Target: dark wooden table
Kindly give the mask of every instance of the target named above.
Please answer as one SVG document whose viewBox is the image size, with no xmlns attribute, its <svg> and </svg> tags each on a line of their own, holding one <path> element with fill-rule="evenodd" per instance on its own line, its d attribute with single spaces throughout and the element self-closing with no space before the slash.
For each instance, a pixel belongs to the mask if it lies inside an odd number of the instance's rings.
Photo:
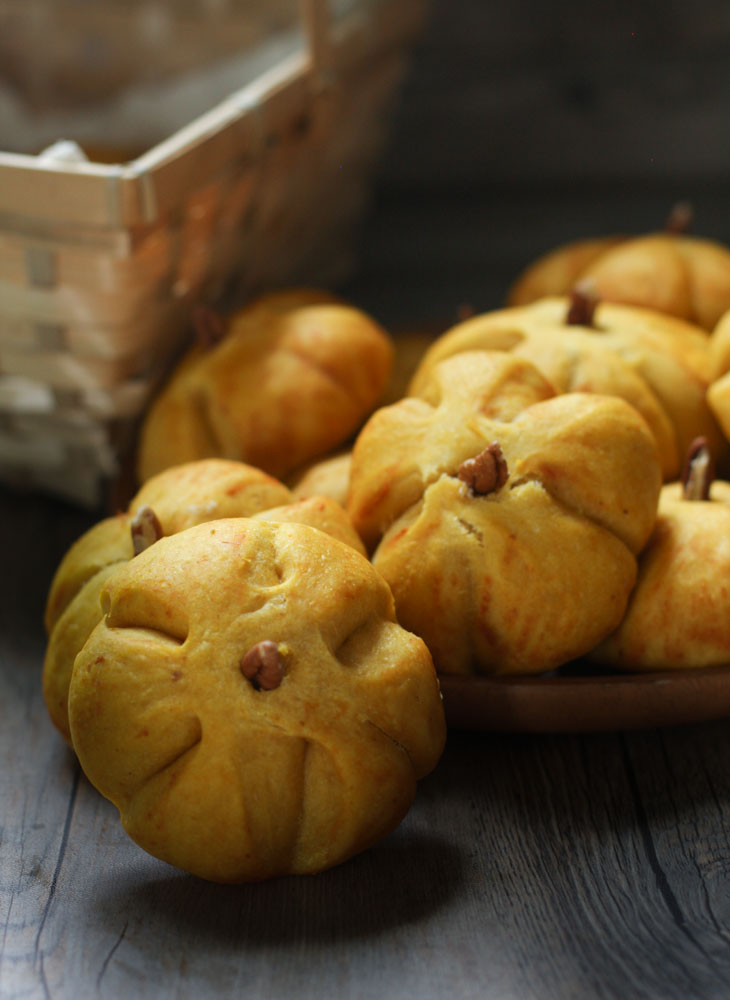
<svg viewBox="0 0 730 1000">
<path fill-rule="evenodd" d="M 321 876 L 283 879 L 255 886 L 221 887 L 189 877 L 144 854 L 123 834 L 114 808 L 92 789 L 47 718 L 39 687 L 44 642 L 40 621 L 49 573 L 88 518 L 53 500 L 15 497 L 0 493 L 3 557 L 0 652 L 0 997 L 78 997 L 417 998 L 663 998 L 728 997 L 730 985 L 730 722 L 626 734 L 535 736 L 453 732 L 438 769 L 422 782 L 415 805 L 397 832 L 367 853 Z"/>
<path fill-rule="evenodd" d="M 141 852 L 122 832 L 115 809 L 93 790 L 47 718 L 39 687 L 44 645 L 41 616 L 50 576 L 69 543 L 97 518 L 54 499 L 19 495 L 0 487 L 0 997 L 7 998 L 281 998 L 568 1000 L 588 998 L 728 998 L 730 986 L 730 721 L 648 731 L 589 735 L 534 735 L 452 731 L 438 769 L 422 782 L 412 810 L 392 837 L 349 863 L 315 877 L 287 878 L 253 886 L 221 887 L 187 876 Z M 533 252 L 573 233 L 605 229 L 629 196 L 617 193 L 612 201 L 578 195 L 570 219 L 553 199 L 542 199 L 541 226 L 525 196 L 425 206 L 394 198 L 372 222 L 363 249 L 363 270 L 348 290 L 364 305 L 398 321 L 444 316 L 468 300 L 481 309 L 495 305 L 507 277 Z M 673 195 L 666 191 L 636 200 L 646 220 Z M 516 216 L 533 242 L 509 240 Z"/>
</svg>

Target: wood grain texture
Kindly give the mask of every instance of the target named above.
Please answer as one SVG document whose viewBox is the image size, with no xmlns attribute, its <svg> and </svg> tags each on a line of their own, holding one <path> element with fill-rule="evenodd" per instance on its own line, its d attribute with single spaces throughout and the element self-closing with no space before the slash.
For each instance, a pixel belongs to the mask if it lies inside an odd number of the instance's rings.
<svg viewBox="0 0 730 1000">
<path fill-rule="evenodd" d="M 574 733 L 612 732 L 725 719 L 730 716 L 730 666 L 638 674 L 605 672 L 579 660 L 567 665 L 568 670 L 545 676 L 513 676 L 466 675 L 441 677 L 441 689 L 447 723 L 456 728 L 495 732 Z"/>
<path fill-rule="evenodd" d="M 115 810 L 93 791 L 47 718 L 40 691 L 43 604 L 51 574 L 69 543 L 97 518 L 53 500 L 0 492 L 0 998 L 209 999 L 240 994 L 250 1000 L 413 1000 L 726 1000 L 730 986 L 730 721 L 616 734 L 518 735 L 452 731 L 442 762 L 420 786 L 414 807 L 393 836 L 361 856 L 320 876 L 238 887 L 215 886 L 185 875 L 141 852 L 122 832 Z M 475 29 L 495 31 L 494 47 L 512 39 L 500 58 L 508 85 L 490 107 L 496 128 L 481 135 L 468 164 L 470 118 L 454 102 L 461 85 L 431 39 L 418 71 L 430 86 L 450 85 L 451 137 L 443 131 L 449 108 L 432 124 L 431 143 L 454 140 L 461 160 L 412 142 L 420 97 L 411 89 L 398 115 L 403 128 L 381 173 L 378 194 L 362 232 L 359 274 L 342 290 L 388 325 L 447 325 L 464 302 L 479 310 L 499 306 L 508 283 L 533 256 L 566 239 L 623 229 L 641 231 L 657 224 L 674 200 L 690 197 L 697 208 L 697 232 L 730 238 L 730 194 L 725 177 L 709 182 L 701 169 L 658 182 L 644 172 L 630 184 L 587 176 L 577 184 L 574 160 L 548 182 L 532 161 L 529 184 L 483 171 L 506 129 L 506 96 L 515 93 L 530 52 L 553 58 L 559 29 L 542 14 L 530 22 L 531 5 L 480 5 L 470 0 L 451 21 L 476 52 L 460 77 L 494 79 L 500 67 L 478 59 Z M 712 52 L 717 42 L 700 16 L 686 30 Z M 663 32 L 673 32 L 683 11 L 671 3 Z M 446 30 L 447 5 L 438 0 L 435 23 Z M 526 23 L 532 42 L 514 64 Z M 409 184 L 420 155 L 425 155 L 420 184 Z M 582 39 L 562 17 L 573 52 Z M 583 61 L 590 70 L 595 38 Z"/>
<path fill-rule="evenodd" d="M 0 494 L 0 509 L 6 565 L 17 569 L 3 578 L 0 689 L 3 722 L 0 731 L 0 997 L 214 997 L 240 994 L 252 998 L 485 998 L 497 1000 L 726 997 L 730 988 L 730 726 L 725 722 L 631 733 L 587 736 L 530 736 L 453 732 L 440 766 L 421 784 L 415 806 L 396 833 L 374 849 L 321 876 L 226 888 L 191 878 L 144 854 L 123 834 L 114 808 L 91 788 L 47 718 L 39 690 L 43 646 L 40 615 L 48 579 L 58 557 L 89 519 L 55 501 Z"/>
</svg>

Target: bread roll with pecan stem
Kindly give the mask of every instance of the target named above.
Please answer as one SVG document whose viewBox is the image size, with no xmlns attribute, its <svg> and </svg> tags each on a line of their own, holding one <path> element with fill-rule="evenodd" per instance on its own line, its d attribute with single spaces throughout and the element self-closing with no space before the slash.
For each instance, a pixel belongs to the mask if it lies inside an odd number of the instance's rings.
<svg viewBox="0 0 730 1000">
<path fill-rule="evenodd" d="M 347 496 L 351 458 L 351 450 L 321 460 L 310 466 L 294 479 L 292 486 L 292 491 L 296 498 L 305 498 L 313 496 L 328 496 L 344 506 Z"/>
<path fill-rule="evenodd" d="M 669 481 L 678 477 L 685 454 L 694 437 L 705 436 L 719 460 L 728 449 L 705 396 L 712 377 L 709 334 L 695 326 L 651 310 L 613 304 L 592 298 L 590 290 L 585 286 L 573 290 L 572 296 L 542 299 L 526 307 L 502 309 L 476 316 L 448 330 L 427 353 L 409 388 L 416 395 L 434 364 L 456 353 L 478 349 L 507 351 L 536 365 L 558 392 L 592 392 L 624 398 L 642 414 L 657 441 L 664 480 Z"/>
<path fill-rule="evenodd" d="M 140 435 L 137 469 L 140 482 L 172 465 L 207 457 L 224 457 L 244 461 L 282 479 L 310 461 L 339 447 L 354 433 L 376 405 L 386 385 L 392 367 L 393 349 L 387 332 L 363 312 L 318 293 L 290 291 L 258 300 L 220 325 L 209 321 L 211 343 L 191 348 L 151 406 Z"/>
<path fill-rule="evenodd" d="M 391 592 L 367 559 L 352 548 L 307 525 L 275 523 L 241 518 L 204 523 L 160 540 L 127 563 L 109 579 L 102 592 L 103 617 L 78 654 L 70 686 L 69 712 L 72 741 L 86 776 L 119 809 L 125 830 L 149 853 L 194 874 L 218 882 L 240 882 L 319 871 L 339 863 L 391 833 L 413 801 L 417 780 L 435 767 L 444 746 L 445 723 L 436 674 L 425 643 L 396 624 Z"/>
<path fill-rule="evenodd" d="M 353 453 L 347 510 L 394 594 L 399 622 L 426 640 L 438 670 L 444 673 L 541 673 L 586 653 L 619 624 L 636 577 L 636 557 L 648 538 L 655 519 L 661 476 L 655 442 L 644 420 L 632 406 L 618 398 L 585 393 L 557 395 L 532 363 L 505 352 L 476 351 L 456 354 L 431 368 L 418 396 L 376 411 L 358 436 Z"/>
<path fill-rule="evenodd" d="M 705 442 L 700 439 L 691 448 L 682 481 L 665 485 L 661 492 L 657 521 L 650 540 L 639 561 L 639 576 L 622 623 L 590 656 L 591 661 L 634 672 L 730 666 L 730 483 L 713 479 L 713 462 Z"/>
<path fill-rule="evenodd" d="M 719 242 L 677 232 L 660 232 L 636 237 L 614 235 L 596 239 L 578 240 L 552 250 L 527 267 L 514 283 L 507 294 L 507 306 L 525 305 L 544 297 L 567 294 L 576 283 L 589 279 L 593 282 L 602 300 L 652 309 L 693 323 L 708 331 L 713 329 L 720 317 L 730 306 L 730 249 Z"/>
<path fill-rule="evenodd" d="M 66 554 L 54 575 L 46 605 L 45 624 L 49 639 L 43 665 L 43 693 L 51 719 L 66 740 L 70 740 L 67 710 L 68 689 L 75 657 L 102 615 L 99 598 L 102 587 L 113 573 L 135 556 L 135 550 L 153 544 L 159 537 L 175 534 L 191 526 L 217 519 L 243 516 L 306 523 L 330 534 L 363 553 L 363 545 L 340 505 L 329 498 L 312 496 L 301 502 L 280 482 L 258 469 L 231 460 L 209 459 L 182 465 L 165 471 L 147 481 L 130 503 L 128 511 L 99 522 L 76 541 Z"/>
</svg>

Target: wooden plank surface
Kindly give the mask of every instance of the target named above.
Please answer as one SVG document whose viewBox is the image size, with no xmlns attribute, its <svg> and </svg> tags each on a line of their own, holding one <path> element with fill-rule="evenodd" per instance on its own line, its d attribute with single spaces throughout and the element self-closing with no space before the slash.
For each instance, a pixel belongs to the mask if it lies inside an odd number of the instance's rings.
<svg viewBox="0 0 730 1000">
<path fill-rule="evenodd" d="M 219 887 L 187 876 L 141 852 L 122 832 L 114 809 L 91 788 L 47 718 L 39 689 L 44 642 L 40 617 L 51 573 L 68 545 L 94 518 L 59 501 L 1 491 L 2 561 L 0 623 L 0 998 L 208 998 L 239 994 L 251 998 L 486 998 L 490 1000 L 563 1000 L 567 998 L 725 998 L 730 987 L 730 723 L 723 722 L 632 733 L 566 737 L 453 732 L 438 769 L 421 783 L 415 805 L 397 832 L 372 850 L 321 876 L 282 879 L 255 886 Z"/>
<path fill-rule="evenodd" d="M 422 782 L 415 805 L 397 833 L 368 853 L 317 877 L 282 879 L 255 886 L 220 887 L 186 876 L 147 856 L 124 836 L 113 808 L 92 789 L 46 718 L 38 684 L 43 648 L 40 617 L 49 572 L 87 517 L 54 501 L 0 494 L 5 565 L 0 640 L 0 801 L 3 805 L 0 862 L 0 997 L 250 997 L 463 998 L 724 997 L 730 989 L 730 726 L 724 722 L 658 731 L 576 737 L 452 733 L 438 770 Z"/>
<path fill-rule="evenodd" d="M 44 643 L 40 619 L 50 576 L 69 543 L 96 518 L 54 499 L 0 489 L 0 999 L 29 998 L 211 998 L 240 995 L 250 1000 L 376 1000 L 726 1000 L 730 986 L 730 721 L 644 731 L 576 736 L 451 732 L 441 764 L 421 783 L 414 806 L 397 832 L 370 851 L 320 876 L 238 887 L 212 886 L 146 856 L 123 834 L 114 809 L 92 790 L 47 718 L 39 689 Z M 515 162 L 511 146 L 484 183 L 477 182 L 489 136 L 481 139 L 468 172 L 462 156 L 451 162 L 433 145 L 418 188 L 407 180 L 424 145 L 409 144 L 419 111 L 417 89 L 400 112 L 405 126 L 384 162 L 377 196 L 360 238 L 360 271 L 343 291 L 392 327 L 448 324 L 463 303 L 481 310 L 499 305 L 509 282 L 534 255 L 574 236 L 659 226 L 673 201 L 688 197 L 695 203 L 698 233 L 729 240 L 728 180 L 702 170 L 670 178 L 584 175 L 580 182 L 572 161 L 564 179 L 532 175 L 524 185 L 502 168 Z M 504 58 L 517 51 L 517 13 L 499 26 L 496 7 L 489 5 L 479 22 L 514 39 Z M 450 119 L 458 152 L 469 148 L 460 113 Z M 457 32 L 473 34 L 477 4 L 471 2 Z M 517 4 L 528 42 L 538 30 Z M 675 31 L 680 9 L 674 4 L 665 31 Z M 476 82 L 477 59 L 461 67 Z M 435 23 L 445 33 L 445 3 Z M 420 86 L 428 79 L 427 65 L 418 67 Z M 435 49 L 425 49 L 432 68 Z"/>
</svg>

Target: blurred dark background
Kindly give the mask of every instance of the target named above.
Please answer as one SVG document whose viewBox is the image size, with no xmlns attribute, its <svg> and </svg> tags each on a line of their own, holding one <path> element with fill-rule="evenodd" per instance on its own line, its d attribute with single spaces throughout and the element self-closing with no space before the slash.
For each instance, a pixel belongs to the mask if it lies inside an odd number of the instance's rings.
<svg viewBox="0 0 730 1000">
<path fill-rule="evenodd" d="M 544 4 L 531 0 L 432 0 L 428 21 L 416 48 L 393 120 L 389 143 L 378 174 L 375 203 L 362 232 L 359 274 L 347 289 L 365 305 L 378 306 L 389 321 L 404 324 L 448 321 L 462 304 L 480 309 L 498 306 L 511 279 L 536 255 L 567 239 L 613 232 L 644 232 L 662 227 L 674 202 L 689 199 L 695 211 L 694 233 L 730 242 L 730 4 L 719 0 L 697 2 L 583 4 L 570 0 Z"/>
<path fill-rule="evenodd" d="M 674 204 L 688 200 L 694 208 L 693 233 L 730 244 L 730 1 L 579 3 L 575 0 L 428 0 L 430 9 L 391 117 L 388 143 L 376 169 L 373 197 L 359 229 L 355 271 L 339 290 L 395 333 L 404 327 L 443 332 L 465 308 L 482 311 L 501 306 L 510 283 L 534 258 L 568 240 L 614 233 L 643 233 L 662 228 Z M 7 125 L 3 150 L 32 152 L 63 136 L 86 142 L 101 133 L 103 148 L 90 150 L 98 162 L 125 162 L 168 134 L 159 123 L 172 109 L 184 124 L 242 85 L 242 64 L 251 78 L 282 56 L 280 35 L 297 24 L 297 0 L 37 0 L 0 0 L 0 126 Z M 26 288 L 28 261 L 52 259 L 32 224 L 19 249 L 10 241 L 4 250 L 11 317 L 5 324 L 8 346 L 0 361 L 11 375 L 29 375 L 36 345 L 48 366 L 69 337 L 65 307 L 71 302 L 82 334 L 94 321 L 94 289 L 81 303 L 66 290 Z M 1 416 L 13 470 L 26 468 L 25 427 L 32 437 L 47 416 L 44 406 L 77 419 L 75 382 L 64 373 L 59 386 L 17 415 L 13 384 Z M 178 244 L 223 216 L 204 190 L 183 209 L 178 203 L 160 223 L 174 234 L 170 259 L 154 281 L 167 288 L 167 267 L 202 267 L 206 254 L 181 252 Z M 52 436 L 43 424 L 38 459 L 67 488 L 66 455 L 79 456 L 79 428 L 58 418 Z M 240 272 L 248 281 L 261 260 L 274 265 L 251 239 Z M 327 235 L 326 218 L 306 201 L 305 231 Z M 207 70 L 180 83 L 175 73 L 200 56 Z M 110 116 L 105 103 L 110 93 L 126 95 Z M 363 114 L 351 111 L 361 138 L 368 136 Z M 327 250 L 335 265 L 350 262 L 346 252 Z M 94 424 L 89 449 L 106 446 L 106 426 L 98 446 Z M 129 306 L 122 298 L 116 324 L 127 321 Z M 273 233 L 280 220 L 262 198 Z M 65 119 L 65 103 L 84 112 Z M 327 189 L 327 201 L 335 206 L 339 192 Z M 160 260 L 166 260 L 164 239 L 158 245 Z M 59 299 L 64 321 L 54 322 Z M 74 261 L 83 286 L 86 271 Z M 353 0 L 331 0 L 347 9 Z M 42 60 L 38 39 L 48 44 Z"/>
</svg>

